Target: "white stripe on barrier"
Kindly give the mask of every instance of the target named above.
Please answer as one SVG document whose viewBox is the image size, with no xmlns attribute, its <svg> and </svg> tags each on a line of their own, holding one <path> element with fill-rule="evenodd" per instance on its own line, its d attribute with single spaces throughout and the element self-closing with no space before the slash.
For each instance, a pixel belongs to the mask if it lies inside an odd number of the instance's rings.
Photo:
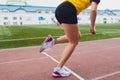
<svg viewBox="0 0 120 80">
<path fill-rule="evenodd" d="M 14 41 L 26 40 L 30 40 L 37 39 L 46 38 L 44 37 L 36 37 L 32 38 L 26 38 L 14 39 L 10 39 L 0 40 L 0 42 L 1 42 Z M 103 33 L 95 33 L 98 34 L 103 34 L 103 35 L 107 34 L 111 33 L 109 34 L 113 33 L 117 33 L 115 32 L 105 32 Z M 89 34 L 81 34 L 84 35 L 90 35 L 92 33 L 87 33 Z M 59 36 L 53 36 L 56 38 L 57 37 L 61 37 Z"/>
</svg>

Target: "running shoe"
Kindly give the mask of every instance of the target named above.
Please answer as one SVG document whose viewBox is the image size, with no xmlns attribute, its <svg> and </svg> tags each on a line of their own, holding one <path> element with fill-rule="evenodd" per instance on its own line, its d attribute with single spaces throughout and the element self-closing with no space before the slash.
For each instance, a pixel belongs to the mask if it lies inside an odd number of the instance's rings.
<svg viewBox="0 0 120 80">
<path fill-rule="evenodd" d="M 46 49 L 52 47 L 54 44 L 55 39 L 50 35 L 48 35 L 45 39 L 40 49 L 40 52 L 42 52 Z"/>
<path fill-rule="evenodd" d="M 53 71 L 52 76 L 56 78 L 61 77 L 66 77 L 71 75 L 71 72 L 67 71 L 63 68 L 61 68 L 55 67 Z"/>
</svg>

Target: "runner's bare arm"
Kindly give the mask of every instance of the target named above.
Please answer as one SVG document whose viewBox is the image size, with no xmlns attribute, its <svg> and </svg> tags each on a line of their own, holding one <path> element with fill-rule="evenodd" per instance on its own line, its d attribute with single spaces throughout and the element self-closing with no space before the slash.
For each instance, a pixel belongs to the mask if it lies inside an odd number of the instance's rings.
<svg viewBox="0 0 120 80">
<path fill-rule="evenodd" d="M 95 23 L 96 19 L 97 11 L 98 4 L 95 2 L 91 2 L 91 6 L 90 17 L 91 22 L 90 27 L 90 32 L 93 34 L 97 33 L 96 32 L 95 27 Z"/>
</svg>

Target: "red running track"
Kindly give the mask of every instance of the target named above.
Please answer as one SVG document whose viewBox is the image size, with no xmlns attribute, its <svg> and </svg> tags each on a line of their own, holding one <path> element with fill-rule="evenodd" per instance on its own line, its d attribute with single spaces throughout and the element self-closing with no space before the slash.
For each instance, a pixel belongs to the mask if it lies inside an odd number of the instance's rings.
<svg viewBox="0 0 120 80">
<path fill-rule="evenodd" d="M 57 78 L 57 80 L 99 80 L 120 80 L 120 38 L 114 38 L 116 39 L 111 39 L 92 41 L 84 42 L 80 42 L 71 57 L 68 61 L 65 66 L 65 68 L 70 70 L 73 74 L 69 77 L 61 78 Z M 20 48 L 6 49 L 0 50 L 0 80 L 56 80 L 56 78 L 53 78 L 51 75 L 53 68 L 57 65 L 56 60 L 59 61 L 60 57 L 61 57 L 61 53 L 66 45 L 67 44 L 57 44 L 59 45 L 55 45 L 51 50 L 45 52 L 45 54 L 41 54 L 39 52 L 39 48 L 41 47 L 34 47 Z M 46 55 L 47 52 L 48 55 Z"/>
</svg>

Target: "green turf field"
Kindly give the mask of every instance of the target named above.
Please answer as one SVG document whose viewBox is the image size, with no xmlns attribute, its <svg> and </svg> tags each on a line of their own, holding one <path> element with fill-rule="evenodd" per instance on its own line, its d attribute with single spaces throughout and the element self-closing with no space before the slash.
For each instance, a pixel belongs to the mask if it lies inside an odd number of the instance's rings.
<svg viewBox="0 0 120 80">
<path fill-rule="evenodd" d="M 59 27 L 55 25 L 30 25 L 28 26 L 0 26 L 0 49 L 11 48 L 21 47 L 32 46 L 37 46 L 41 45 L 42 42 L 47 35 L 50 34 L 56 38 L 64 34 L 64 33 L 61 27 Z M 116 38 L 120 38 L 120 24 L 98 24 L 96 25 L 97 29 L 96 27 L 97 31 L 97 34 L 95 35 L 91 35 L 89 31 L 89 25 L 80 25 L 80 30 L 82 34 L 82 39 L 79 41 L 84 41 L 97 40 L 101 39 Z"/>
</svg>

